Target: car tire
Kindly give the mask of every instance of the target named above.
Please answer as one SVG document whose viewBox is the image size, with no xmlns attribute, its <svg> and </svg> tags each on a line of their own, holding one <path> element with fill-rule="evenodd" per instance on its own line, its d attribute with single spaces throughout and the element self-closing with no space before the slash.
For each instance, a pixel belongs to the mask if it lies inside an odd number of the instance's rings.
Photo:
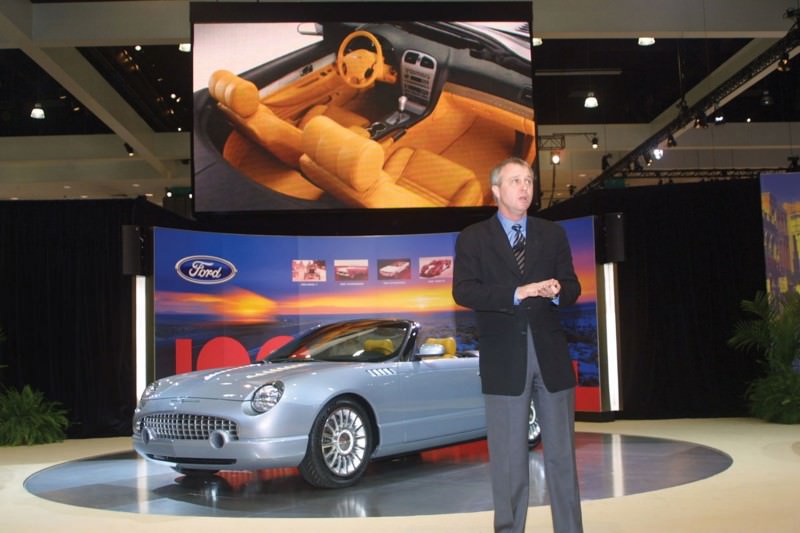
<svg viewBox="0 0 800 533">
<path fill-rule="evenodd" d="M 326 405 L 317 416 L 311 430 L 306 454 L 299 467 L 300 473 L 307 482 L 314 486 L 322 488 L 341 488 L 353 485 L 363 476 L 369 462 L 373 447 L 373 432 L 368 415 L 360 404 L 350 399 L 337 399 Z"/>
<path fill-rule="evenodd" d="M 536 413 L 536 409 L 533 401 L 531 401 L 529 411 L 529 419 L 528 442 L 530 448 L 535 448 L 541 441 L 541 428 Z"/>
</svg>

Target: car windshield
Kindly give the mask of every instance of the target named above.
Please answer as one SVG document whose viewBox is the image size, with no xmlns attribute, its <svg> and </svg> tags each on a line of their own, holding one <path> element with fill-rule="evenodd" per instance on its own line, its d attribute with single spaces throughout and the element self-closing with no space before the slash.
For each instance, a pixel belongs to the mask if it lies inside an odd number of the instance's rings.
<svg viewBox="0 0 800 533">
<path fill-rule="evenodd" d="M 363 323 L 359 322 L 323 326 L 297 338 L 275 352 L 266 361 L 271 363 L 280 362 L 318 361 L 339 362 L 381 362 L 392 358 L 398 354 L 403 345 L 409 330 L 408 324 L 400 322 L 393 323 L 377 322 Z"/>
</svg>

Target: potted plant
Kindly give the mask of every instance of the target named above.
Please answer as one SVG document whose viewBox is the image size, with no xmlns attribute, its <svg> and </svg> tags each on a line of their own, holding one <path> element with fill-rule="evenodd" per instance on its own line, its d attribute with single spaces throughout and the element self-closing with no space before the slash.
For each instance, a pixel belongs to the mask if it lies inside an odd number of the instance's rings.
<svg viewBox="0 0 800 533">
<path fill-rule="evenodd" d="M 735 326 L 735 333 L 728 341 L 731 346 L 737 349 L 757 352 L 764 369 L 764 374 L 753 381 L 747 389 L 747 395 L 753 415 L 766 421 L 789 424 L 800 423 L 800 294 L 792 292 L 771 297 L 760 291 L 753 300 L 742 300 L 741 305 L 742 309 L 750 318 L 739 321 Z"/>
<path fill-rule="evenodd" d="M 65 436 L 64 431 L 69 423 L 66 415 L 66 411 L 59 402 L 46 400 L 42 392 L 37 391 L 26 385 L 20 390 L 0 384 L 0 446 L 12 446 L 50 443 L 63 441 Z M 0 344 L 7 339 L 4 330 L 0 326 Z"/>
</svg>

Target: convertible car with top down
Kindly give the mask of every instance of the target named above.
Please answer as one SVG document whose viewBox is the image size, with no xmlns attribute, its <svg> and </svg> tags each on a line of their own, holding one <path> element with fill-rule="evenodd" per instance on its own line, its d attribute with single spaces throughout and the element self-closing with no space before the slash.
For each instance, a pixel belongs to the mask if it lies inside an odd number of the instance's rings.
<svg viewBox="0 0 800 533">
<path fill-rule="evenodd" d="M 133 417 L 133 446 L 142 457 L 188 475 L 209 475 L 221 470 L 254 470 L 279 467 L 296 467 L 307 482 L 316 487 L 334 488 L 352 486 L 364 475 L 370 460 L 405 455 L 485 437 L 485 413 L 478 372 L 479 354 L 458 352 L 454 337 L 425 337 L 419 324 L 411 320 L 361 319 L 318 326 L 296 337 L 258 363 L 237 367 L 206 370 L 167 377 L 150 384 L 142 395 Z M 533 402 L 529 414 L 529 444 L 535 447 L 541 436 Z"/>
</svg>

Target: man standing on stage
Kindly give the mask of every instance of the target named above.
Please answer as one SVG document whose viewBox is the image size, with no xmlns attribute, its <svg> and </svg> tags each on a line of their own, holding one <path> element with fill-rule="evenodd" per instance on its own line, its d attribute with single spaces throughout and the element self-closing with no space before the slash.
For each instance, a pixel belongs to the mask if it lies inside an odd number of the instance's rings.
<svg viewBox="0 0 800 533">
<path fill-rule="evenodd" d="M 532 170 L 525 160 L 511 157 L 497 165 L 491 172 L 491 186 L 498 208 L 497 215 L 463 229 L 457 240 L 454 270 L 453 295 L 456 302 L 476 312 L 479 336 L 481 384 L 485 402 L 494 510 L 495 532 L 524 532 L 529 498 L 528 431 L 529 402 L 533 399 L 541 426 L 546 479 L 554 529 L 558 533 L 574 533 L 583 531 L 574 444 L 575 377 L 557 307 L 574 304 L 580 294 L 581 288 L 573 267 L 570 248 L 564 230 L 555 223 L 526 215 L 534 194 Z"/>
</svg>

